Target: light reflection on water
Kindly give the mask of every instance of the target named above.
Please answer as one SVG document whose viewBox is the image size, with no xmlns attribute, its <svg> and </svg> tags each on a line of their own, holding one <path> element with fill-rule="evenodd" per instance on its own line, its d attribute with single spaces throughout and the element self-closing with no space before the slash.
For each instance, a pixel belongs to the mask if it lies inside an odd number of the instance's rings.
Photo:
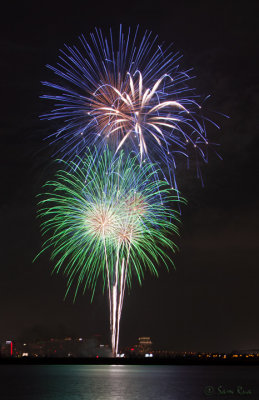
<svg viewBox="0 0 259 400">
<path fill-rule="evenodd" d="M 209 399 L 213 396 L 206 396 L 205 391 L 207 387 L 216 389 L 220 385 L 230 390 L 235 390 L 238 384 L 252 390 L 253 396 L 245 396 L 246 400 L 259 398 L 259 367 L 227 366 L 164 366 L 154 365 L 150 366 L 126 365 L 36 365 L 0 365 L 0 400 L 112 400 L 194 400 Z"/>
</svg>

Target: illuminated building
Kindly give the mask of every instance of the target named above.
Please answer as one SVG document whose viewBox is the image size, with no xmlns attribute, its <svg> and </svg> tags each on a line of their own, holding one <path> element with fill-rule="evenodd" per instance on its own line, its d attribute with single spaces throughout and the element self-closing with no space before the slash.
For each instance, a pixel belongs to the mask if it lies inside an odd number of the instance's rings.
<svg viewBox="0 0 259 400">
<path fill-rule="evenodd" d="M 139 337 L 138 339 L 138 343 L 135 347 L 134 345 L 136 351 L 140 354 L 144 354 L 152 352 L 152 342 L 150 337 Z"/>
<path fill-rule="evenodd" d="M 14 342 L 10 340 L 6 340 L 8 341 L 1 342 L 0 347 L 0 351 L 1 357 L 12 357 L 14 354 Z"/>
</svg>

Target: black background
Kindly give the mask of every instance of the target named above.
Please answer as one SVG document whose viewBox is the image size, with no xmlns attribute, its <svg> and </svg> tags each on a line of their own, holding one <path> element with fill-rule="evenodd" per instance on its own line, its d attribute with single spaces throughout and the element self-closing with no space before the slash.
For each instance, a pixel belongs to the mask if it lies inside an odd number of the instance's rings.
<svg viewBox="0 0 259 400">
<path fill-rule="evenodd" d="M 1 72 L 1 119 L 0 123 L 1 145 L 1 195 L 0 200 L 1 234 L 0 305 L 0 339 L 11 339 L 74 335 L 88 337 L 96 333 L 101 334 L 104 342 L 108 342 L 108 306 L 106 297 L 98 289 L 92 305 L 89 294 L 79 296 L 74 305 L 72 296 L 63 302 L 66 282 L 62 276 L 51 275 L 51 263 L 45 254 L 33 265 L 32 260 L 39 251 L 42 241 L 36 216 L 36 196 L 45 180 L 53 175 L 54 169 L 50 149 L 43 139 L 51 129 L 51 123 L 41 122 L 38 117 L 47 106 L 38 96 L 44 92 L 39 81 L 48 79 L 50 75 L 44 65 L 56 63 L 58 51 L 65 43 L 74 44 L 81 33 L 88 35 L 96 26 L 105 29 L 123 24 L 125 28 L 139 24 L 142 32 L 147 29 L 159 34 L 160 42 L 174 43 L 174 49 L 183 53 L 182 68 L 194 67 L 194 85 L 202 95 L 210 94 L 211 98 L 208 104 L 211 109 L 229 115 L 229 120 L 215 114 L 215 120 L 222 128 L 217 134 L 223 161 L 212 154 L 209 165 L 203 168 L 205 189 L 195 177 L 195 171 L 179 171 L 178 180 L 180 188 L 190 204 L 184 209 L 181 236 L 177 241 L 181 251 L 175 256 L 176 269 L 168 273 L 161 266 L 158 280 L 147 275 L 141 289 L 135 281 L 133 289 L 125 299 L 121 325 L 121 345 L 133 345 L 139 336 L 149 335 L 157 347 L 181 351 L 230 351 L 234 349 L 259 349 L 258 288 L 259 283 L 258 260 L 258 155 L 258 135 L 256 122 L 258 111 L 258 86 L 256 82 L 258 67 L 256 57 L 258 50 L 257 22 L 258 8 L 255 2 L 218 1 L 178 2 L 173 0 L 156 2 L 96 2 L 85 0 L 66 3 L 55 1 L 46 1 L 12 3 L 1 10 L 0 60 Z"/>
</svg>

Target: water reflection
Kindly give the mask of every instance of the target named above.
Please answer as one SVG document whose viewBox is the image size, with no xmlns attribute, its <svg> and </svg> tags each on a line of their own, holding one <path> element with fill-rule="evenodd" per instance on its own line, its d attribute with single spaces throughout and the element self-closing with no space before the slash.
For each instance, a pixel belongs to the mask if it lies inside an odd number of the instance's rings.
<svg viewBox="0 0 259 400">
<path fill-rule="evenodd" d="M 253 390 L 253 398 L 259 398 L 258 382 L 259 368 L 220 366 L 170 366 L 104 365 L 50 365 L 0 365 L 0 399 L 7 400 L 109 400 L 191 400 L 208 399 L 204 391 L 208 387 L 216 387 L 220 385 L 227 388 L 235 389 L 238 384 Z M 250 400 L 249 396 L 245 397 Z"/>
</svg>

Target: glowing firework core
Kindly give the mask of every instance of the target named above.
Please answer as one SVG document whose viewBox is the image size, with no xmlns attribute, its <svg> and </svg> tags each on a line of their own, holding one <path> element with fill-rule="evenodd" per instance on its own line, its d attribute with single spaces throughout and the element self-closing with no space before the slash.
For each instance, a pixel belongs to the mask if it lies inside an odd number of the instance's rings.
<svg viewBox="0 0 259 400">
<path fill-rule="evenodd" d="M 176 108 L 188 113 L 187 109 L 177 101 L 160 101 L 159 96 L 159 89 L 165 79 L 172 80 L 170 76 L 166 74 L 156 81 L 152 88 L 144 89 L 141 71 L 137 71 L 133 76 L 128 72 L 126 82 L 121 90 L 122 83 L 116 85 L 106 84 L 101 84 L 93 94 L 95 99 L 91 102 L 92 110 L 89 114 L 95 118 L 98 126 L 98 134 L 103 135 L 106 139 L 115 137 L 118 144 L 117 149 L 118 151 L 127 139 L 137 140 L 139 148 L 141 160 L 148 151 L 145 135 L 150 135 L 155 139 L 159 146 L 163 146 L 161 140 L 165 141 L 165 129 L 174 130 L 179 128 L 173 123 L 181 120 L 175 116 L 172 116 L 172 109 Z M 138 72 L 138 79 L 134 78 Z M 163 88 L 161 92 L 164 98 Z M 162 110 L 164 114 L 159 114 Z"/>
<path fill-rule="evenodd" d="M 114 242 L 114 244 L 119 246 L 123 243 L 131 243 L 141 235 L 141 223 L 148 205 L 141 197 L 139 194 L 133 193 L 135 194 L 124 199 L 115 199 L 112 204 L 108 204 L 96 202 L 89 205 L 85 215 L 85 226 L 88 231 L 94 238 L 98 238 L 104 241 L 109 240 Z"/>
<path fill-rule="evenodd" d="M 117 219 L 115 211 L 112 207 L 108 207 L 105 205 L 96 204 L 92 204 L 86 214 L 85 223 L 87 227 L 94 237 L 98 236 L 104 239 L 108 238 L 113 236 L 115 229 L 116 231 Z"/>
</svg>

